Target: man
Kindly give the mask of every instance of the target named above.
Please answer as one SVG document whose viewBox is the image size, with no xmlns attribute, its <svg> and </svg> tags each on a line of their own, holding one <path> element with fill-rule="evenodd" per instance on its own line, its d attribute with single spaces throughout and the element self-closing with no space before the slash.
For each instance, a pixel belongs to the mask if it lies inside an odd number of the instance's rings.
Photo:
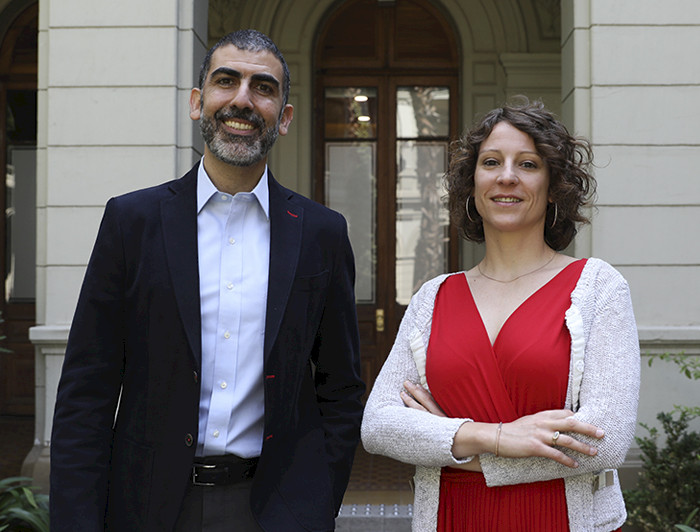
<svg viewBox="0 0 700 532">
<path fill-rule="evenodd" d="M 359 377 L 359 345 L 353 293 L 354 267 L 345 222 L 340 215 L 281 187 L 266 168 L 267 156 L 278 134 L 286 134 L 294 112 L 288 103 L 289 71 L 281 53 L 268 37 L 251 29 L 229 34 L 210 50 L 201 69 L 199 87 L 191 91 L 190 117 L 198 121 L 206 144 L 203 160 L 181 179 L 109 200 L 82 287 L 67 347 L 54 418 L 51 451 L 51 518 L 53 531 L 215 531 L 220 530 L 331 531 L 347 484 L 359 432 L 364 386 Z"/>
</svg>

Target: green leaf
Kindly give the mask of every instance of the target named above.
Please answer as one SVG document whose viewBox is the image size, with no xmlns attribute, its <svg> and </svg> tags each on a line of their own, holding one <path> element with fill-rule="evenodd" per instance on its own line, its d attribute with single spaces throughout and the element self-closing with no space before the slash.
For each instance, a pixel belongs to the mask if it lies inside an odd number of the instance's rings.
<svg viewBox="0 0 700 532">
<path fill-rule="evenodd" d="M 18 519 L 19 521 L 24 522 L 30 525 L 38 532 L 49 532 L 48 519 L 48 512 L 46 515 L 33 513 L 23 509 L 17 508 L 13 508 L 8 513 Z"/>
<path fill-rule="evenodd" d="M 22 477 L 16 476 L 18 477 L 8 477 L 0 481 L 0 491 L 5 491 L 9 489 L 17 488 L 22 484 L 27 484 L 32 482 L 32 479 L 27 477 Z"/>
<path fill-rule="evenodd" d="M 26 487 L 23 487 L 23 492 L 25 496 L 25 497 L 31 506 L 38 509 L 38 506 L 34 497 L 34 495 L 31 489 Z"/>
<path fill-rule="evenodd" d="M 686 519 L 683 524 L 685 525 L 689 525 L 692 521 L 697 513 L 700 511 L 700 507 L 698 507 L 693 510 Z"/>
</svg>

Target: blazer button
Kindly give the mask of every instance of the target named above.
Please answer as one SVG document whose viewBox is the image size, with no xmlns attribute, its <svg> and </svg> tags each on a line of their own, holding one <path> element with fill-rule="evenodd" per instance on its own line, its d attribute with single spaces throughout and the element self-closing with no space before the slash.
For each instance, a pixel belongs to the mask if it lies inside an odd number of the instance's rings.
<svg viewBox="0 0 700 532">
<path fill-rule="evenodd" d="M 198 374 L 195 370 L 193 373 L 193 375 L 194 383 L 198 383 Z"/>
<path fill-rule="evenodd" d="M 187 447 L 191 447 L 193 444 L 194 440 L 192 434 L 188 433 L 185 437 L 185 443 Z"/>
</svg>

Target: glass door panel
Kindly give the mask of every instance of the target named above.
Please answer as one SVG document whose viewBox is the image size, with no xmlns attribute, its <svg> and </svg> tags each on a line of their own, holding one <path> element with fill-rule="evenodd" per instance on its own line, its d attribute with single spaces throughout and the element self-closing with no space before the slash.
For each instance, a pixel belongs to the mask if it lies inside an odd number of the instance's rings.
<svg viewBox="0 0 700 532">
<path fill-rule="evenodd" d="M 333 87 L 325 89 L 324 115 L 325 119 L 324 129 L 326 138 L 344 138 L 348 139 L 371 138 L 376 138 L 377 120 L 377 93 L 376 88 Z"/>
<path fill-rule="evenodd" d="M 5 189 L 5 299 L 9 302 L 26 302 L 33 303 L 35 299 L 36 244 L 35 240 L 36 226 L 36 102 L 37 94 L 35 90 L 7 90 L 7 103 L 6 136 L 7 143 L 6 160 Z"/>
<path fill-rule="evenodd" d="M 356 272 L 356 283 L 355 290 L 357 303 L 375 303 L 376 251 L 375 237 L 376 231 L 376 199 L 375 195 L 376 171 L 376 142 L 358 142 L 352 143 L 326 142 L 326 157 L 325 202 L 329 207 L 342 213 L 348 222 L 348 232 L 355 256 Z"/>
<path fill-rule="evenodd" d="M 396 128 L 397 138 L 438 137 L 449 138 L 449 114 L 450 95 L 448 87 L 424 87 L 398 87 L 396 95 Z"/>
<path fill-rule="evenodd" d="M 330 87 L 325 89 L 324 108 L 324 178 L 325 204 L 343 214 L 347 219 L 349 236 L 355 256 L 356 268 L 356 299 L 358 304 L 372 304 L 376 302 L 377 269 L 376 243 L 377 225 L 376 201 L 377 165 L 377 89 L 372 87 Z"/>
<path fill-rule="evenodd" d="M 450 127 L 450 87 L 401 86 L 396 89 L 396 254 L 395 268 L 396 302 L 400 305 L 407 305 L 415 292 L 425 281 L 449 270 L 449 215 L 441 200 L 445 193 L 442 180 L 447 167 L 447 158 Z"/>
<path fill-rule="evenodd" d="M 442 182 L 447 162 L 447 142 L 427 142 L 410 140 L 397 142 L 396 227 L 396 301 L 401 305 L 407 305 L 411 297 L 424 282 L 448 270 L 449 219 L 447 210 L 443 207 L 442 198 L 445 192 Z"/>
<path fill-rule="evenodd" d="M 5 225 L 6 229 L 6 266 L 5 293 L 6 301 L 34 303 L 35 297 L 36 246 L 34 236 L 36 232 L 36 149 L 31 147 L 9 147 L 7 156 Z"/>
</svg>

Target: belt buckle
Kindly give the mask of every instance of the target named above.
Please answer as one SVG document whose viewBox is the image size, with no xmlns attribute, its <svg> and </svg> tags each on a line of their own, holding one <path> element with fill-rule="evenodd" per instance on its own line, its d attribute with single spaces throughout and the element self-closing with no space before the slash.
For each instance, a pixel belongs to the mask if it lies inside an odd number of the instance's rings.
<svg viewBox="0 0 700 532">
<path fill-rule="evenodd" d="M 207 482 L 200 482 L 198 479 L 198 468 L 207 469 L 215 469 L 217 465 L 211 464 L 194 464 L 192 468 L 192 484 L 195 486 L 207 486 L 211 487 L 216 485 L 215 483 Z"/>
</svg>

